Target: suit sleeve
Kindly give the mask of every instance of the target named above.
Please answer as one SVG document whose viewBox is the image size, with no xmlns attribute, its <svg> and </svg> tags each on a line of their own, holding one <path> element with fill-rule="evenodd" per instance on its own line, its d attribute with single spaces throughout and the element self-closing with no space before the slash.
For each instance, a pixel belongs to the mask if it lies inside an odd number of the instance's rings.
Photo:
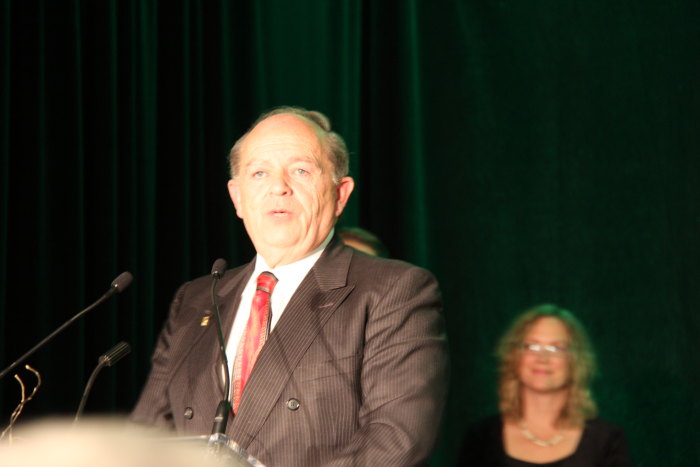
<svg viewBox="0 0 700 467">
<path fill-rule="evenodd" d="M 368 313 L 361 378 L 362 401 L 359 415 L 360 427 L 349 444 L 344 447 L 329 465 L 338 466 L 377 465 L 408 466 L 426 464 L 437 437 L 444 407 L 448 383 L 448 357 L 440 294 L 436 279 L 424 269 L 413 267 L 404 271 L 386 292 L 384 296 Z"/>
<path fill-rule="evenodd" d="M 178 340 L 178 333 L 182 331 L 183 326 L 177 326 L 184 295 L 189 282 L 179 288 L 171 304 L 168 318 L 159 336 L 155 350 L 153 354 L 151 371 L 137 403 L 130 416 L 130 420 L 136 423 L 168 429 L 174 429 L 172 410 L 167 394 L 167 390 L 174 365 L 178 360 L 174 354 L 176 349 L 175 344 Z"/>
</svg>

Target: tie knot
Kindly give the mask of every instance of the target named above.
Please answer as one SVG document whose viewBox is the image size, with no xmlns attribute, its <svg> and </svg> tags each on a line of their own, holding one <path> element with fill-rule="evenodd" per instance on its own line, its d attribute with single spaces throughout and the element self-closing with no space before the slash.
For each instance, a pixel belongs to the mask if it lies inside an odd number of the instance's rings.
<svg viewBox="0 0 700 467">
<path fill-rule="evenodd" d="M 278 280 L 272 272 L 264 271 L 258 276 L 257 281 L 257 285 L 256 290 L 261 290 L 269 294 L 273 292 L 275 286 Z"/>
</svg>

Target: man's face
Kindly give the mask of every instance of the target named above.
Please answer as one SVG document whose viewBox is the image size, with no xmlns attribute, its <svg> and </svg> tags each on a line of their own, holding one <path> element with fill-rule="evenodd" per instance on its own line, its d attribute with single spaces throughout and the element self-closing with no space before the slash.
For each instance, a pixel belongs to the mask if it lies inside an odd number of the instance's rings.
<svg viewBox="0 0 700 467">
<path fill-rule="evenodd" d="M 353 180 L 346 176 L 338 184 L 334 183 L 332 165 L 326 153 L 321 131 L 311 121 L 287 113 L 273 116 L 259 123 L 244 140 L 240 152 L 239 170 L 236 177 L 228 182 L 229 192 L 238 216 L 243 220 L 247 231 L 256 249 L 272 267 L 288 264 L 306 256 L 326 238 L 345 206 L 354 186 Z"/>
</svg>

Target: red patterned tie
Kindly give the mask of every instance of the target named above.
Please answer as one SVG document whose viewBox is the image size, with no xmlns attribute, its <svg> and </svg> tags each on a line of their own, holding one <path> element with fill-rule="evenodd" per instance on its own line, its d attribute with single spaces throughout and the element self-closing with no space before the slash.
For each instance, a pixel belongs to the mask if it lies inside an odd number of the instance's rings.
<svg viewBox="0 0 700 467">
<path fill-rule="evenodd" d="M 255 294 L 253 298 L 250 316 L 238 346 L 235 364 L 235 373 L 233 399 L 233 412 L 237 412 L 245 385 L 251 373 L 252 369 L 269 333 L 271 315 L 270 310 L 270 297 L 278 279 L 270 272 L 265 271 L 258 276 Z"/>
</svg>

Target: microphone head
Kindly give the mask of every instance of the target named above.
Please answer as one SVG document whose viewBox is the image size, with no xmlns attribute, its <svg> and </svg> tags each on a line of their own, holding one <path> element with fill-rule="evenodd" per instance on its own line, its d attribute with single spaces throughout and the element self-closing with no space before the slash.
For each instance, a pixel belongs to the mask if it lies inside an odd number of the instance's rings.
<svg viewBox="0 0 700 467">
<path fill-rule="evenodd" d="M 116 291 L 120 293 L 128 287 L 132 281 L 133 277 L 131 273 L 127 271 L 125 271 L 112 281 L 111 286 L 112 289 L 116 289 Z"/>
<path fill-rule="evenodd" d="M 211 274 L 214 278 L 220 279 L 225 273 L 227 266 L 227 261 L 222 258 L 218 258 L 214 263 L 212 267 Z"/>
<path fill-rule="evenodd" d="M 131 349 L 129 344 L 123 341 L 114 346 L 103 355 L 99 357 L 98 361 L 99 363 L 110 367 L 116 363 L 125 356 L 130 353 Z"/>
</svg>

